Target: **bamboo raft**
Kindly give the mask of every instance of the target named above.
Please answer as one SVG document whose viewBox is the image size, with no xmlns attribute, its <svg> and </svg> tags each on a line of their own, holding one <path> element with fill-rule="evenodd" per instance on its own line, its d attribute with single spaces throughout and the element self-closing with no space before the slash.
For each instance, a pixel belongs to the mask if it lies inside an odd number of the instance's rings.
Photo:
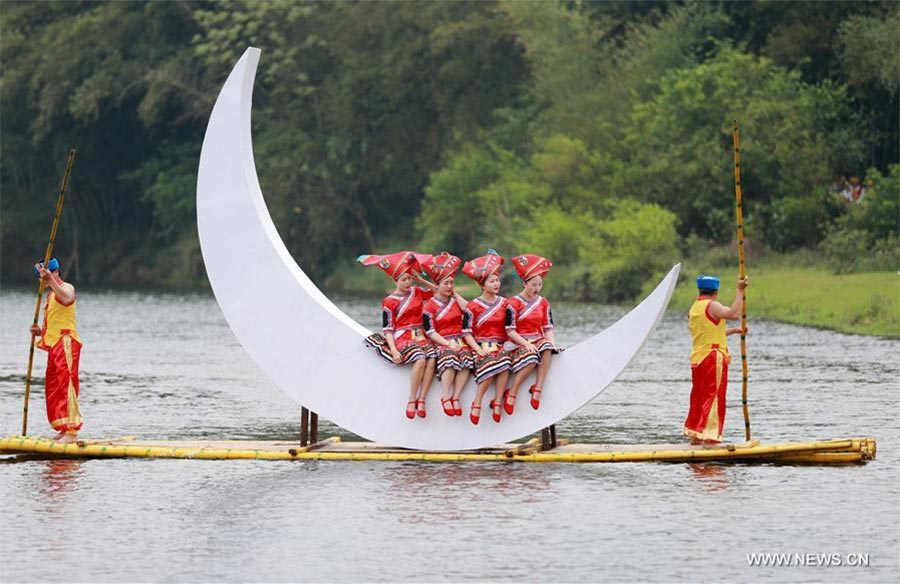
<svg viewBox="0 0 900 584">
<path fill-rule="evenodd" d="M 504 444 L 494 448 L 461 452 L 434 452 L 407 450 L 369 442 L 344 442 L 336 436 L 302 447 L 299 442 L 281 441 L 140 441 L 131 436 L 108 440 L 80 440 L 74 443 L 62 444 L 47 438 L 24 436 L 11 436 L 0 440 L 0 454 L 33 455 L 74 458 L 153 458 L 219 460 L 294 460 L 484 462 L 598 463 L 605 462 L 665 462 L 674 463 L 697 462 L 766 464 L 861 465 L 875 458 L 877 442 L 872 438 L 854 438 L 807 442 L 764 444 L 754 441 L 742 444 L 724 444 L 714 447 L 693 446 L 685 444 L 603 445 L 595 444 L 570 444 L 560 439 L 556 447 L 542 451 L 540 441 L 536 438 L 522 444 Z"/>
</svg>

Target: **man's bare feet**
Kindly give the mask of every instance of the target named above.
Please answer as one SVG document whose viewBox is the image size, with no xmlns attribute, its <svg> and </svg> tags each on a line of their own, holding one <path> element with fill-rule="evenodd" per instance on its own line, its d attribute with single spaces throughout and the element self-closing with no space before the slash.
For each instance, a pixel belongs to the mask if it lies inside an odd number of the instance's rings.
<svg viewBox="0 0 900 584">
<path fill-rule="evenodd" d="M 62 443 L 72 443 L 77 441 L 77 434 L 71 433 L 64 433 L 63 436 L 58 439 L 57 438 L 57 442 Z"/>
<path fill-rule="evenodd" d="M 57 434 L 52 437 L 52 440 L 57 441 L 59 440 L 66 435 L 66 431 L 59 431 Z"/>
</svg>

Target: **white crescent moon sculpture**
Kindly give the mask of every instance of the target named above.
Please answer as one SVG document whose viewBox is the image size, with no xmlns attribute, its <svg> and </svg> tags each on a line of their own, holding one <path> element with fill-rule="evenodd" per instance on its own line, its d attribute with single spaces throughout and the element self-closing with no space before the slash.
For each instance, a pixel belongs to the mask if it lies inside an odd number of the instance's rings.
<svg viewBox="0 0 900 584">
<path fill-rule="evenodd" d="M 390 366 L 361 342 L 370 332 L 336 307 L 300 269 L 278 235 L 263 198 L 254 164 L 250 119 L 253 86 L 260 50 L 248 48 L 228 77 L 211 114 L 200 157 L 197 190 L 198 231 L 207 274 L 219 306 L 239 342 L 275 384 L 307 408 L 366 439 L 407 448 L 435 450 L 466 450 L 501 444 L 534 433 L 575 412 L 611 383 L 628 366 L 660 319 L 671 296 L 680 266 L 676 265 L 644 301 L 611 327 L 555 357 L 538 412 L 531 409 L 526 399 L 520 399 L 514 415 L 504 417 L 498 425 L 486 414 L 476 427 L 467 417 L 447 417 L 439 407 L 440 388 L 430 390 L 427 418 L 408 420 L 404 413 L 410 369 Z M 472 381 L 462 394 L 466 415 L 475 391 Z"/>
</svg>

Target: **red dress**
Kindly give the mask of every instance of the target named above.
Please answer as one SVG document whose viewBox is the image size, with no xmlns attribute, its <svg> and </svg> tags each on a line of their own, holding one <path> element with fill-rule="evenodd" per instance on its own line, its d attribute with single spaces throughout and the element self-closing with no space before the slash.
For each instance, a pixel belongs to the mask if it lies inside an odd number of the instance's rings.
<svg viewBox="0 0 900 584">
<path fill-rule="evenodd" d="M 82 341 L 76 330 L 75 300 L 68 304 L 61 303 L 57 298 L 55 293 L 51 291 L 47 298 L 44 310 L 43 328 L 37 346 L 41 349 L 48 351 L 48 358 L 45 379 L 45 395 L 48 420 L 55 430 L 74 433 L 81 429 L 83 422 L 78 402 L 80 387 L 78 375 Z"/>
<path fill-rule="evenodd" d="M 383 333 L 392 333 L 395 345 L 402 358 L 401 365 L 432 356 L 434 348 L 424 335 L 422 312 L 424 303 L 434 295 L 430 290 L 424 290 L 413 286 L 407 295 L 392 293 L 382 301 L 382 315 Z M 393 363 L 390 348 L 383 334 L 375 333 L 365 339 L 365 344 L 377 352 L 388 361 Z"/>
<path fill-rule="evenodd" d="M 507 330 L 514 330 L 525 339 L 531 342 L 537 349 L 537 353 L 531 353 L 523 347 L 511 347 L 510 354 L 512 371 L 517 372 L 527 366 L 539 364 L 541 360 L 541 353 L 548 350 L 558 354 L 558 350 L 545 336 L 545 332 L 554 328 L 549 301 L 539 295 L 529 302 L 520 294 L 508 300 L 511 324 L 507 326 Z"/>
<path fill-rule="evenodd" d="M 450 340 L 462 341 L 463 334 L 462 329 L 463 311 L 456 300 L 452 297 L 446 302 L 442 302 L 438 297 L 434 296 L 426 302 L 423 311 L 423 323 L 426 337 L 435 332 L 445 339 Z M 474 353 L 463 346 L 458 348 L 435 346 L 435 353 L 437 360 L 436 372 L 439 379 L 444 371 L 448 368 L 459 370 L 472 367 L 474 363 Z"/>
<path fill-rule="evenodd" d="M 474 362 L 475 381 L 478 383 L 510 369 L 510 356 L 503 351 L 503 345 L 508 339 L 506 331 L 509 315 L 507 309 L 508 301 L 502 297 L 497 297 L 493 303 L 488 303 L 480 298 L 474 299 L 468 303 L 463 315 L 462 334 L 472 334 L 473 338 L 487 354 L 484 358 L 476 355 Z"/>
<path fill-rule="evenodd" d="M 690 408 L 684 424 L 683 434 L 694 440 L 716 442 L 721 441 L 726 411 L 726 399 L 728 372 L 730 357 L 727 346 L 726 321 L 715 317 L 709 311 L 712 299 L 708 297 L 698 297 L 689 311 L 689 328 L 692 336 L 693 348 L 691 355 L 692 387 L 690 398 Z"/>
</svg>

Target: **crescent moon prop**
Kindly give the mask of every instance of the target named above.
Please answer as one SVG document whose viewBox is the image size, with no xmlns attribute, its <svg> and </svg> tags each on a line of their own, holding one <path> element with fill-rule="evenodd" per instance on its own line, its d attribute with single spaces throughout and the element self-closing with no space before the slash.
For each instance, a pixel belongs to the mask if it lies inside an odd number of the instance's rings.
<svg viewBox="0 0 900 584">
<path fill-rule="evenodd" d="M 256 171 L 251 140 L 251 112 L 252 92 L 260 51 L 251 47 L 243 54 L 226 81 L 211 114 L 200 157 L 197 190 L 197 218 L 202 253 L 211 287 L 230 328 L 249 355 L 277 386 L 311 410 L 366 439 L 407 448 L 435 450 L 466 450 L 504 443 L 539 431 L 576 411 L 609 385 L 636 355 L 660 319 L 671 296 L 680 266 L 676 265 L 645 300 L 612 326 L 554 358 L 539 410 L 532 410 L 525 399 L 520 399 L 515 413 L 498 424 L 485 414 L 477 427 L 465 417 L 447 417 L 439 407 L 440 390 L 431 389 L 426 419 L 407 420 L 403 412 L 409 385 L 409 370 L 387 364 L 361 342 L 370 332 L 335 306 L 300 269 L 278 235 L 263 198 Z M 464 404 L 475 396 L 472 381 L 461 396 Z"/>
</svg>

